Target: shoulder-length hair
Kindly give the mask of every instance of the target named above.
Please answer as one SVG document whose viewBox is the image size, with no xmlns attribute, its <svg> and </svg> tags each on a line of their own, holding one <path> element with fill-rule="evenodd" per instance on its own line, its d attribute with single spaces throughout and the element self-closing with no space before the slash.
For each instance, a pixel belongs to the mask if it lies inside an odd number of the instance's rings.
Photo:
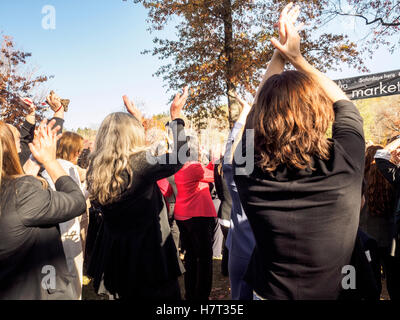
<svg viewBox="0 0 400 320">
<path fill-rule="evenodd" d="M 88 188 L 91 200 L 96 200 L 102 205 L 110 204 L 117 201 L 122 193 L 131 186 L 134 178 L 130 160 L 130 156 L 141 151 L 146 150 L 146 142 L 144 126 L 134 117 L 127 113 L 118 112 L 111 114 L 105 118 L 100 127 L 96 136 L 94 151 L 89 155 L 89 164 L 87 174 Z"/>
<path fill-rule="evenodd" d="M 334 116 L 332 103 L 317 83 L 310 77 L 297 71 L 287 71 L 278 75 L 274 75 L 268 79 L 262 88 L 258 98 L 248 118 L 246 128 L 254 130 L 255 151 L 257 164 L 265 171 L 275 171 L 280 164 L 299 169 L 312 168 L 312 158 L 315 156 L 325 160 L 329 158 L 330 142 L 326 136 L 327 128 L 333 120 Z"/>
<path fill-rule="evenodd" d="M 0 187 L 3 180 L 9 180 L 24 175 L 23 169 L 22 169 L 16 148 L 14 135 L 8 125 L 2 121 L 0 121 L 0 165 L 1 163 L 0 172 Z"/>
<path fill-rule="evenodd" d="M 58 159 L 63 159 L 68 161 L 72 161 L 75 157 L 76 159 L 76 154 L 81 152 L 83 147 L 83 137 L 76 133 L 67 131 L 62 134 L 62 135 L 58 143 L 57 149 L 57 153 L 56 155 Z"/>
<path fill-rule="evenodd" d="M 373 145 L 368 147 L 366 151 L 364 176 L 366 181 L 366 197 L 370 215 L 388 216 L 393 213 L 395 201 L 395 189 L 380 172 L 376 164 L 374 157 L 378 149 L 383 149 L 383 147 L 378 145 Z"/>
</svg>

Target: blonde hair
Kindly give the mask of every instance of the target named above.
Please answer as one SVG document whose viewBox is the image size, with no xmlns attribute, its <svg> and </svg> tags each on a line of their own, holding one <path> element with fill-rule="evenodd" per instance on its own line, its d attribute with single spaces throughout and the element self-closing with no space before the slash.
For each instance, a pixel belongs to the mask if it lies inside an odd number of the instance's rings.
<svg viewBox="0 0 400 320">
<path fill-rule="evenodd" d="M 91 200 L 96 200 L 102 205 L 110 204 L 118 200 L 123 191 L 124 191 L 132 185 L 133 177 L 133 173 L 130 160 L 131 155 L 146 150 L 146 141 L 144 128 L 140 122 L 134 117 L 127 113 L 118 112 L 111 114 L 105 118 L 100 127 L 96 136 L 95 144 L 95 148 L 89 157 L 89 164 L 87 174 L 87 178 Z M 123 172 L 127 173 L 128 181 L 124 180 L 122 176 Z"/>
<path fill-rule="evenodd" d="M 56 155 L 58 159 L 63 159 L 69 161 L 73 161 L 75 157 L 76 159 L 76 154 L 81 152 L 83 147 L 83 137 L 73 132 L 68 132 L 68 131 L 63 133 L 61 139 L 60 137 L 59 143 L 57 147 L 57 151 Z"/>
</svg>

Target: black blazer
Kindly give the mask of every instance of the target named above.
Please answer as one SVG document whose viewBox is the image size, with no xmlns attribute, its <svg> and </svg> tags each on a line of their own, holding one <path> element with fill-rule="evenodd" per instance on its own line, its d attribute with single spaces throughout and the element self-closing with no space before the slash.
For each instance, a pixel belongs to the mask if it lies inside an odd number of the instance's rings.
<svg viewBox="0 0 400 320">
<path fill-rule="evenodd" d="M 60 177 L 55 184 L 57 192 L 44 188 L 39 180 L 31 176 L 25 176 L 9 181 L 3 181 L 0 190 L 0 300 L 44 300 L 71 299 L 71 276 L 68 272 L 58 224 L 70 220 L 86 211 L 86 201 L 81 191 L 75 182 L 68 176 Z M 49 277 L 52 274 L 55 270 L 55 288 Z"/>
<path fill-rule="evenodd" d="M 217 194 L 219 199 L 220 199 L 221 203 L 218 210 L 218 218 L 226 220 L 231 220 L 232 200 L 231 195 L 230 195 L 228 187 L 225 180 L 218 171 L 218 164 L 214 165 L 214 181 Z M 223 158 L 219 161 L 223 162 Z"/>
</svg>

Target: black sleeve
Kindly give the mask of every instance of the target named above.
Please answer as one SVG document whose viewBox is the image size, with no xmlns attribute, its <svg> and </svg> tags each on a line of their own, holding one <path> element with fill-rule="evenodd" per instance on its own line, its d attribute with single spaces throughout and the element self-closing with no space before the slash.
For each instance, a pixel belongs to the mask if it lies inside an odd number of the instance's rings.
<svg viewBox="0 0 400 320">
<path fill-rule="evenodd" d="M 21 153 L 20 151 L 19 156 L 20 162 L 22 167 L 23 166 L 29 158 L 31 153 L 29 148 L 29 144 L 33 141 L 34 137 L 35 125 L 30 123 L 29 122 L 25 120 L 20 129 L 20 141 Z"/>
<path fill-rule="evenodd" d="M 396 187 L 400 188 L 400 169 L 394 164 L 388 160 L 383 158 L 375 158 L 375 161 L 377 166 L 379 170 L 382 174 L 388 181 L 390 183 Z"/>
<path fill-rule="evenodd" d="M 58 133 L 62 133 L 63 129 L 64 119 L 56 117 L 53 117 L 49 122 L 53 120 L 57 121 L 56 122 L 55 126 L 54 127 L 54 128 L 58 126 L 60 126 L 60 131 L 59 129 Z"/>
<path fill-rule="evenodd" d="M 60 177 L 55 184 L 56 191 L 49 189 L 44 189 L 40 181 L 34 177 L 26 176 L 18 181 L 16 185 L 16 189 L 17 211 L 23 224 L 28 227 L 35 227 L 52 225 L 68 221 L 80 215 L 86 211 L 86 201 L 78 185 L 73 181 L 71 177 L 67 176 Z"/>
<path fill-rule="evenodd" d="M 187 142 L 186 136 L 184 128 L 184 121 L 181 119 L 177 119 L 169 123 L 173 133 L 174 147 L 172 153 L 167 153 L 157 157 L 150 154 L 150 151 L 146 152 L 146 159 L 150 166 L 143 175 L 150 180 L 155 181 L 174 175 L 175 173 L 179 171 L 187 160 L 186 153 L 188 151 Z"/>
<path fill-rule="evenodd" d="M 29 147 L 29 143 L 31 143 L 32 142 L 34 138 L 35 124 L 32 124 L 25 120 L 20 129 L 20 142 L 21 152 L 19 153 L 19 157 L 21 165 L 21 166 L 25 166 L 24 165 L 29 158 L 31 154 Z M 55 117 L 50 120 L 50 121 L 54 119 L 56 122 L 55 127 L 59 125 L 61 128 L 59 132 L 61 133 L 63 129 L 64 119 L 63 119 Z"/>
<path fill-rule="evenodd" d="M 216 164 L 215 166 L 214 164 L 214 181 L 215 187 L 217 194 L 219 200 L 223 201 L 225 200 L 223 192 L 222 179 L 222 178 L 218 171 L 218 166 L 220 166 Z"/>
<path fill-rule="evenodd" d="M 340 100 L 333 104 L 335 119 L 332 129 L 332 138 L 342 146 L 344 150 L 358 168 L 362 168 L 364 164 L 365 150 L 365 142 L 363 128 L 363 120 L 358 110 L 352 102 L 345 100 Z"/>
</svg>

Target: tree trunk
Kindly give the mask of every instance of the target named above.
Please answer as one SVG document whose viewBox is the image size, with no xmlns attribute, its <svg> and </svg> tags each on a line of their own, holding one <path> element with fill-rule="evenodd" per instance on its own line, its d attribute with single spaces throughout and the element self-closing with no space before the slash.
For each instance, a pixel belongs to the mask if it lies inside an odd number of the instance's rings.
<svg viewBox="0 0 400 320">
<path fill-rule="evenodd" d="M 235 103 L 235 99 L 231 96 L 236 89 L 236 87 L 232 81 L 233 69 L 234 64 L 233 49 L 233 31 L 232 20 L 233 22 L 232 13 L 232 7 L 231 0 L 223 0 L 224 16 L 224 49 L 225 55 L 227 59 L 225 67 L 226 87 L 226 91 L 228 102 L 228 114 L 229 126 L 231 130 L 234 124 L 233 115 L 233 110 Z"/>
</svg>

